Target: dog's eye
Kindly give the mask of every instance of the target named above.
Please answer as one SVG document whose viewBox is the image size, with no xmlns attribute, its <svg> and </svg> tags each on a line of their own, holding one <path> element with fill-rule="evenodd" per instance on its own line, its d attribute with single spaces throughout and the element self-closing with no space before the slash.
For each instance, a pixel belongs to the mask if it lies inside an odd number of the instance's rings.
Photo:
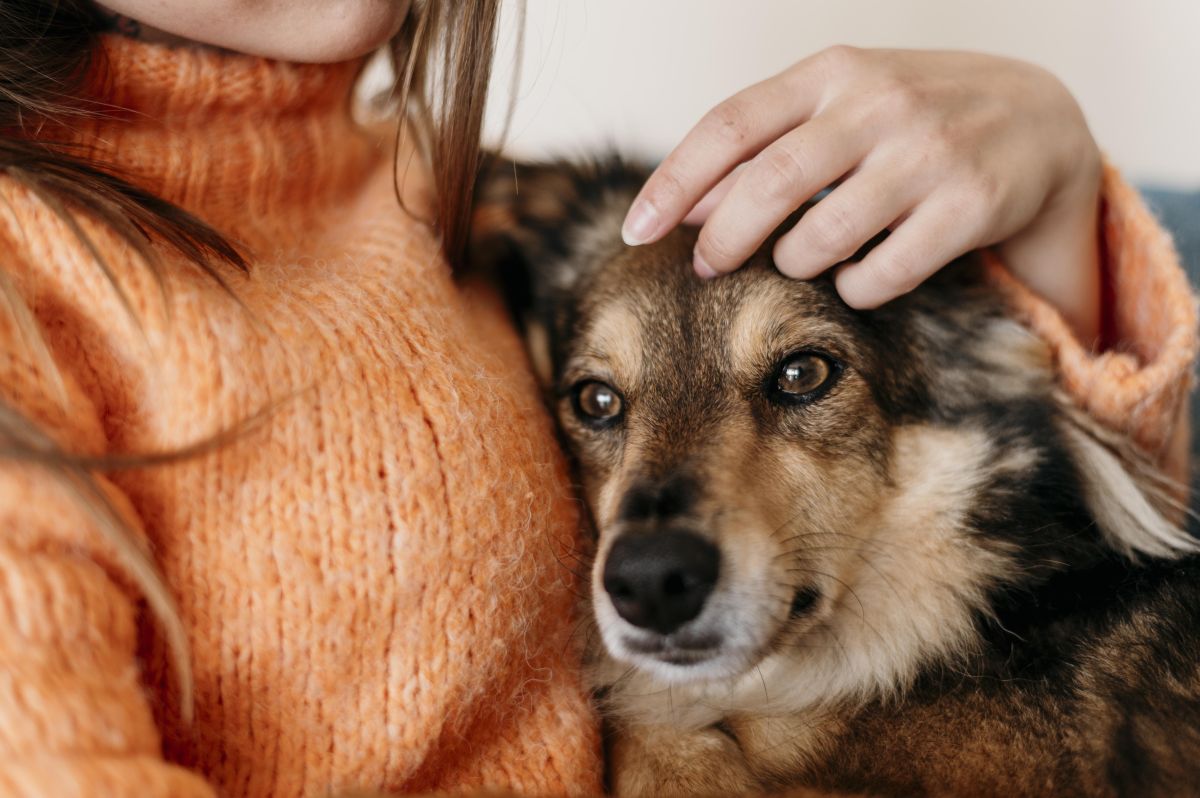
<svg viewBox="0 0 1200 798">
<path fill-rule="evenodd" d="M 612 387 L 602 382 L 591 380 L 578 383 L 573 390 L 575 410 L 587 421 L 607 423 L 612 422 L 619 418 L 623 411 L 623 402 L 619 393 Z"/>
<path fill-rule="evenodd" d="M 830 358 L 817 353 L 805 352 L 790 355 L 784 359 L 775 372 L 770 391 L 777 397 L 784 400 L 806 402 L 816 398 L 819 393 L 830 385 L 836 376 L 836 365 Z"/>
</svg>

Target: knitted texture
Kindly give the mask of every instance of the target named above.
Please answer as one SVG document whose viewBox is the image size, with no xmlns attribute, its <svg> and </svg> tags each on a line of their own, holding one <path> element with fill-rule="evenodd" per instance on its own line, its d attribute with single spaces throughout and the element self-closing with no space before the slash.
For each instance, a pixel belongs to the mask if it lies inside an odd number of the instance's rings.
<svg viewBox="0 0 1200 798">
<path fill-rule="evenodd" d="M 74 453 L 169 451 L 227 428 L 266 406 L 278 408 L 247 436 L 190 462 L 111 474 L 104 485 L 133 528 L 145 537 L 179 605 L 190 641 L 196 686 L 196 721 L 180 723 L 176 682 L 155 623 L 87 517 L 51 477 L 31 466 L 0 466 L 0 796 L 308 796 L 355 789 L 411 791 L 496 786 L 531 794 L 598 793 L 600 765 L 597 725 L 586 700 L 571 642 L 578 518 L 564 465 L 518 339 L 491 296 L 455 285 L 429 229 L 402 212 L 393 193 L 391 139 L 375 140 L 352 122 L 348 99 L 358 65 L 300 66 L 107 39 L 107 66 L 94 80 L 99 98 L 124 110 L 71 131 L 72 140 L 137 183 L 201 216 L 246 248 L 252 276 L 226 273 L 238 300 L 170 252 L 164 252 L 167 297 L 126 245 L 84 215 L 82 222 L 132 302 L 136 323 L 85 248 L 45 204 L 9 179 L 0 182 L 4 268 L 40 324 L 63 385 L 0 307 L 0 392 Z"/>
<path fill-rule="evenodd" d="M 197 460 L 110 475 L 103 483 L 109 497 L 150 547 L 180 605 L 196 674 L 196 720 L 189 728 L 179 721 L 175 683 L 156 626 L 89 519 L 49 476 L 33 466 L 0 465 L 0 796 L 301 796 L 355 789 L 411 791 L 497 786 L 535 794 L 596 793 L 600 771 L 596 724 L 583 695 L 570 641 L 577 517 L 560 454 L 516 338 L 493 296 L 454 284 L 429 231 L 398 210 L 393 193 L 391 147 L 356 128 L 346 109 L 356 66 L 304 67 L 109 39 L 100 99 L 125 110 L 72 131 L 72 140 L 145 187 L 201 216 L 244 246 L 253 264 L 250 278 L 227 275 L 239 299 L 165 252 L 166 295 L 125 244 L 83 216 L 82 224 L 107 259 L 135 310 L 136 323 L 70 228 L 18 184 L 0 179 L 4 269 L 40 323 L 62 383 L 0 307 L 0 392 L 73 452 L 169 451 L 229 427 L 265 406 L 278 408 L 258 430 Z M 1195 349 L 1195 311 L 1169 246 L 1133 195 L 1110 174 L 1105 214 L 1116 329 L 1129 353 L 1091 356 L 1044 303 L 1010 285 L 1022 313 L 1055 346 L 1067 389 L 1101 420 L 1160 450 L 1179 432 L 1174 420 Z M 422 178 L 413 164 L 408 178 L 419 196 Z"/>
<path fill-rule="evenodd" d="M 989 272 L 995 284 L 1008 295 L 1019 316 L 1051 346 L 1062 386 L 1083 409 L 1104 425 L 1129 436 L 1183 486 L 1187 484 L 1189 431 L 1187 396 L 1191 388 L 1198 345 L 1196 300 L 1169 235 L 1159 226 L 1136 191 L 1125 182 L 1113 166 L 1105 164 L 1102 186 L 1101 230 L 1104 261 L 1106 349 L 1097 353 L 1079 341 L 1056 309 L 1019 283 L 989 252 Z"/>
</svg>

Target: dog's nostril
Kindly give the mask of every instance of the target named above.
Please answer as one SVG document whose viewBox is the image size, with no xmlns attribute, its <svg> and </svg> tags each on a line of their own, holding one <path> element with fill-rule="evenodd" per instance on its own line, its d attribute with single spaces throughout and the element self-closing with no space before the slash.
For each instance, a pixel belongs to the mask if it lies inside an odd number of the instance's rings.
<svg viewBox="0 0 1200 798">
<path fill-rule="evenodd" d="M 663 585 L 665 594 L 671 596 L 683 594 L 686 590 L 685 578 L 679 572 L 671 572 L 666 578 Z"/>
<path fill-rule="evenodd" d="M 605 588 L 608 593 L 615 598 L 620 599 L 628 599 L 633 597 L 633 592 L 627 583 L 621 580 L 615 579 L 605 581 Z"/>
<path fill-rule="evenodd" d="M 699 615 L 717 580 L 720 556 L 714 544 L 691 532 L 670 531 L 654 534 L 627 534 L 618 540 L 608 554 L 603 575 L 603 585 L 619 615 L 633 625 L 669 634 Z"/>
</svg>

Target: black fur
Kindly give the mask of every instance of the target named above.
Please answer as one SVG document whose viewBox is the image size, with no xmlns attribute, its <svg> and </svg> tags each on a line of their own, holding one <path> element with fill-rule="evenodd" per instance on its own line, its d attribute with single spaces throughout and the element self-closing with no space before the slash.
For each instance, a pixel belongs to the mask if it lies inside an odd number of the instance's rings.
<svg viewBox="0 0 1200 798">
<path fill-rule="evenodd" d="M 971 535 L 1011 559 L 1015 566 L 976 615 L 980 646 L 964 661 L 929 663 L 899 701 L 883 698 L 849 710 L 825 756 L 808 769 L 763 778 L 763 785 L 797 783 L 891 795 L 1200 796 L 1200 557 L 1134 559 L 1115 551 L 1085 494 L 1081 466 L 1063 434 L 1063 411 L 1051 398 L 1052 383 L 1032 378 L 1016 392 L 997 388 L 1026 378 L 995 352 L 994 325 L 1007 319 L 1007 308 L 986 288 L 970 258 L 948 268 L 916 292 L 873 312 L 855 312 L 840 302 L 830 281 L 819 280 L 804 287 L 803 302 L 843 330 L 842 353 L 865 380 L 875 407 L 889 426 L 915 424 L 984 430 L 997 463 L 1016 451 L 1030 457 L 1029 468 L 996 470 L 980 490 L 966 525 Z M 615 230 L 596 231 L 595 222 L 629 203 L 646 171 L 611 160 L 584 167 L 501 165 L 480 184 L 479 203 L 506 207 L 508 224 L 474 237 L 474 260 L 502 276 L 518 319 L 549 331 L 553 395 L 568 387 L 557 383 L 582 321 L 614 286 L 595 280 L 611 260 L 626 251 Z M 645 324 L 655 352 L 677 360 L 688 379 L 642 398 L 665 443 L 659 470 L 648 462 L 644 486 L 626 496 L 620 517 L 644 519 L 670 506 L 690 507 L 696 500 L 695 483 L 671 477 L 672 451 L 685 452 L 727 408 L 721 397 L 756 392 L 757 386 L 731 386 L 709 341 L 729 321 L 709 314 L 700 292 L 741 290 L 737 273 L 714 286 L 692 279 L 683 261 L 676 272 L 663 269 L 658 285 L 640 288 L 664 307 L 680 308 L 677 324 L 654 318 Z M 814 438 L 805 423 L 756 404 L 756 422 L 772 434 Z M 884 468 L 890 453 L 885 442 L 862 441 L 863 457 Z M 763 256 L 747 270 L 772 268 Z"/>
</svg>

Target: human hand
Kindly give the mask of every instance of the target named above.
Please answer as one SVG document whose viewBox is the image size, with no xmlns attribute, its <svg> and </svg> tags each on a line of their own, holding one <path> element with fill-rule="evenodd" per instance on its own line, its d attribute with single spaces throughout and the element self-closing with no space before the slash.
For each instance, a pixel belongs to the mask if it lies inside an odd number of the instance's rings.
<svg viewBox="0 0 1200 798">
<path fill-rule="evenodd" d="M 841 266 L 834 278 L 839 294 L 854 308 L 872 308 L 912 289 L 956 257 L 976 248 L 995 245 L 1016 276 L 1059 308 L 1086 344 L 1096 338 L 1099 326 L 1098 206 L 1101 157 L 1077 103 L 1059 80 L 1038 67 L 1010 59 L 974 53 L 860 49 L 835 46 L 729 98 L 708 113 L 654 171 L 630 209 L 622 232 L 629 245 L 654 242 L 680 222 L 702 225 L 693 258 L 696 272 L 707 278 L 737 269 L 795 209 L 827 186 L 837 186 L 774 244 L 774 258 L 781 273 L 809 279 L 847 258 L 884 228 L 894 232 L 860 262 Z"/>
</svg>

